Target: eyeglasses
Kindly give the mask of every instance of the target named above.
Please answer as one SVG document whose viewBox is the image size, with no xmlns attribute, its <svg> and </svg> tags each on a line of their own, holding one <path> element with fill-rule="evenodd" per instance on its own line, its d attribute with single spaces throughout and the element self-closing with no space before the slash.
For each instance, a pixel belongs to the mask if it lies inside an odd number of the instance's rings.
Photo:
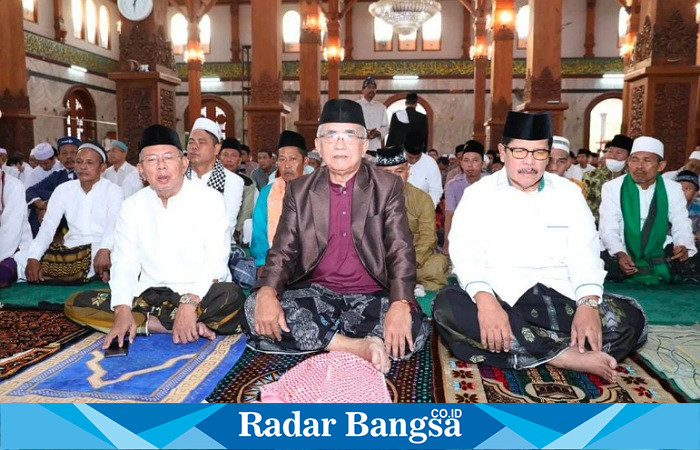
<svg viewBox="0 0 700 450">
<path fill-rule="evenodd" d="M 516 159 L 525 159 L 528 154 L 532 154 L 533 158 L 540 161 L 549 159 L 550 151 L 549 149 L 540 149 L 530 150 L 523 148 L 503 146 L 507 149 L 511 151 L 512 156 Z"/>
<path fill-rule="evenodd" d="M 366 139 L 364 136 L 359 135 L 354 132 L 350 131 L 342 132 L 330 131 L 318 137 L 328 144 L 332 144 L 338 142 L 342 138 L 344 142 L 354 144 Z"/>
<path fill-rule="evenodd" d="M 141 160 L 142 164 L 150 166 L 154 166 L 158 164 L 159 161 L 163 161 L 166 165 L 171 166 L 175 164 L 181 157 L 181 155 L 172 154 L 168 153 L 161 156 L 153 155 L 148 156 L 142 159 Z"/>
</svg>

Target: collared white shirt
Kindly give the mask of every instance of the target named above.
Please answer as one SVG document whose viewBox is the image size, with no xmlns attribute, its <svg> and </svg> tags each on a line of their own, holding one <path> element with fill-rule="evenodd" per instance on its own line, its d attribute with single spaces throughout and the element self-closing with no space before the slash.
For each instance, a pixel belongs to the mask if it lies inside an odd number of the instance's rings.
<svg viewBox="0 0 700 450">
<path fill-rule="evenodd" d="M 574 178 L 580 181 L 582 181 L 584 174 L 590 172 L 594 171 L 596 169 L 589 163 L 585 168 L 581 168 L 580 165 L 576 164 L 571 166 L 565 173 L 565 178 Z"/>
<path fill-rule="evenodd" d="M 539 189 L 532 192 L 523 192 L 512 186 L 504 169 L 475 183 L 467 188 L 455 212 L 449 237 L 451 259 L 461 287 L 474 299 L 479 291 L 495 293 L 508 304 L 514 305 L 523 294 L 537 283 L 541 283 L 574 300 L 590 295 L 602 297 L 605 273 L 600 255 L 599 240 L 592 215 L 578 187 L 562 177 L 545 173 Z"/>
<path fill-rule="evenodd" d="M 408 181 L 409 183 L 429 194 L 436 207 L 439 202 L 443 192 L 442 183 L 442 179 L 439 167 L 433 158 L 428 155 L 423 153 L 417 163 L 410 166 Z"/>
<path fill-rule="evenodd" d="M 132 165 L 127 162 L 124 162 L 118 171 L 114 169 L 114 166 L 111 166 L 105 170 L 101 176 L 120 186 L 123 186 L 124 182 L 128 175 L 138 171 L 135 166 Z"/>
<path fill-rule="evenodd" d="M 361 105 L 367 130 L 376 129 L 381 133 L 381 137 L 370 139 L 368 150 L 375 151 L 382 147 L 382 143 L 388 132 L 389 128 L 389 123 L 387 114 L 387 110 L 384 104 L 373 99 L 370 103 L 363 97 L 356 101 Z"/>
<path fill-rule="evenodd" d="M 625 176 L 621 176 L 603 184 L 601 193 L 600 218 L 599 229 L 604 248 L 613 256 L 621 251 L 628 253 L 624 239 L 624 223 L 620 201 L 620 193 Z M 686 201 L 680 184 L 674 181 L 662 178 L 667 192 L 669 212 L 668 220 L 671 225 L 671 236 L 666 239 L 664 246 L 671 243 L 686 246 L 690 257 L 694 256 L 697 252 L 692 231 L 692 223 L 688 216 Z M 645 223 L 656 187 L 656 182 L 646 190 L 638 189 L 640 198 L 640 229 Z"/>
<path fill-rule="evenodd" d="M 51 169 L 52 172 L 55 172 L 66 169 L 65 167 L 57 157 Z"/>
<path fill-rule="evenodd" d="M 132 305 L 133 299 L 147 289 L 153 287 L 167 287 L 181 294 L 191 293 L 203 298 L 214 280 L 230 281 L 228 262 L 231 239 L 227 232 L 228 221 L 223 198 L 217 191 L 201 184 L 185 179 L 182 187 L 176 195 L 168 199 L 166 208 L 152 187 L 142 189 L 124 201 L 116 226 L 110 283 L 112 308 L 118 305 Z"/>
<path fill-rule="evenodd" d="M 136 172 L 132 172 L 126 176 L 121 186 L 123 193 L 125 199 L 145 187 L 138 170 L 134 171 Z"/>
<path fill-rule="evenodd" d="M 234 242 L 233 235 L 236 228 L 238 214 L 242 203 L 244 183 L 242 178 L 227 169 L 223 168 L 226 178 L 223 195 L 229 225 L 228 229 L 229 241 Z M 213 169 L 205 174 L 200 178 L 194 170 L 191 171 L 192 176 L 191 181 L 202 184 L 206 186 L 212 174 Z"/>
<path fill-rule="evenodd" d="M 12 256 L 15 254 L 20 246 L 31 241 L 32 237 L 28 221 L 28 212 L 25 199 L 25 189 L 21 181 L 5 173 L 5 180 L 4 187 L 0 188 L 3 192 L 2 197 L 4 208 L 0 209 L 0 261 Z"/>
<path fill-rule="evenodd" d="M 9 166 L 3 163 L 2 171 L 20 180 L 25 188 L 29 187 L 29 180 L 32 173 L 34 169 L 27 163 L 23 161 L 23 171 L 20 172 L 18 168 L 14 166 Z"/>
<path fill-rule="evenodd" d="M 91 244 L 93 260 L 98 250 L 103 249 L 111 250 L 114 243 L 114 231 L 121 204 L 123 199 L 121 189 L 116 185 L 107 180 L 100 179 L 87 193 L 82 188 L 79 180 L 68 181 L 56 187 L 49 200 L 47 210 L 38 233 L 29 246 L 25 256 L 17 261 L 18 266 L 23 266 L 19 276 L 24 276 L 24 266 L 28 258 L 40 260 L 53 240 L 61 219 L 65 216 L 69 229 L 64 239 L 64 245 L 70 249 L 82 245 Z M 89 276 L 93 275 L 95 270 L 91 267 Z"/>
<path fill-rule="evenodd" d="M 35 185 L 42 181 L 50 175 L 55 171 L 53 168 L 49 170 L 45 170 L 40 166 L 36 166 L 31 172 L 28 176 L 27 181 L 26 187 L 30 187 Z"/>
</svg>

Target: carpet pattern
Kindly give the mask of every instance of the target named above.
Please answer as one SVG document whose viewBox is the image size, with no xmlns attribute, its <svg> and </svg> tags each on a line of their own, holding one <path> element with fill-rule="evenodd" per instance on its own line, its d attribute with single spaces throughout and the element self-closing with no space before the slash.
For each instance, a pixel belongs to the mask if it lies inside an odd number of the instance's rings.
<svg viewBox="0 0 700 450">
<path fill-rule="evenodd" d="M 259 400 L 260 387 L 276 381 L 288 370 L 312 355 L 288 355 L 259 353 L 247 348 L 244 353 L 233 368 L 220 382 L 207 398 L 207 402 L 249 403 Z M 430 347 L 427 343 L 421 351 L 408 360 L 404 361 L 393 361 L 390 371 L 386 377 L 387 386 L 393 403 L 429 403 L 434 402 L 432 383 L 432 365 Z"/>
<path fill-rule="evenodd" d="M 700 324 L 691 327 L 683 326 L 674 326 L 650 325 L 648 341 L 639 353 L 646 363 L 681 391 L 692 401 L 700 401 Z"/>
<path fill-rule="evenodd" d="M 473 364 L 456 359 L 442 343 L 438 342 L 434 347 L 437 360 L 434 365 L 438 368 L 435 375 L 436 386 L 442 386 L 441 395 L 436 395 L 436 402 L 459 403 L 605 403 L 611 402 L 624 403 L 672 403 L 681 402 L 685 399 L 669 385 L 655 376 L 643 366 L 643 362 L 635 358 L 627 358 L 618 368 L 618 380 L 613 384 L 593 375 L 567 370 L 561 370 L 548 365 L 542 365 L 535 368 L 522 370 L 499 369 L 485 365 Z"/>
<path fill-rule="evenodd" d="M 67 344 L 89 333 L 87 329 L 75 324 L 66 318 L 62 312 L 31 310 L 0 310 L 0 380 L 6 379 L 16 374 L 25 368 L 40 361 L 57 352 Z"/>
<path fill-rule="evenodd" d="M 40 285 L 25 283 L 16 283 L 11 287 L 0 290 L 0 308 L 39 308 L 45 310 L 63 311 L 63 306 L 67 298 L 72 294 L 81 291 L 103 289 L 109 288 L 109 285 L 100 281 L 95 281 L 87 284 L 76 286 L 62 286 Z"/>
<path fill-rule="evenodd" d="M 166 334 L 138 337 L 130 347 L 127 357 L 105 358 L 101 347 L 105 335 L 101 333 L 92 333 L 80 342 L 0 384 L 0 402 L 174 402 L 201 402 L 245 350 L 245 337 L 241 335 L 219 336 L 213 341 L 201 339 L 195 343 L 173 345 L 171 336 Z"/>
</svg>

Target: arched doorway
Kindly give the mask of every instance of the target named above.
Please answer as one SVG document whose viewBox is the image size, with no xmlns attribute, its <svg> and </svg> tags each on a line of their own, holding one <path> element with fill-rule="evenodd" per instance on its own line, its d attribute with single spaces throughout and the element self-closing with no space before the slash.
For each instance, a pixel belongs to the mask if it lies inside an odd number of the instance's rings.
<svg viewBox="0 0 700 450">
<path fill-rule="evenodd" d="M 205 117 L 219 124 L 224 138 L 229 137 L 235 137 L 235 112 L 232 106 L 225 100 L 221 97 L 214 95 L 206 94 L 202 96 L 202 106 L 200 116 Z M 184 112 L 184 123 L 188 124 L 189 105 Z M 185 132 L 190 132 L 191 126 L 186 126 Z"/>
<path fill-rule="evenodd" d="M 81 86 L 73 86 L 66 93 L 63 100 L 63 105 L 66 109 L 64 130 L 65 130 L 65 135 L 75 137 L 81 140 L 96 140 L 96 112 L 95 103 L 91 95 L 87 89 Z"/>
<path fill-rule="evenodd" d="M 622 121 L 623 102 L 621 93 L 617 92 L 610 92 L 599 96 L 592 100 L 585 110 L 584 137 L 583 144 L 593 151 L 596 152 L 604 148 L 605 143 L 611 140 L 615 135 L 620 133 Z"/>
<path fill-rule="evenodd" d="M 427 148 L 431 150 L 433 139 L 433 110 L 431 106 L 424 98 L 419 95 L 416 110 L 427 115 L 428 125 L 428 137 Z M 405 103 L 406 93 L 399 93 L 391 96 L 384 101 L 384 104 L 387 108 L 388 121 L 391 121 L 392 114 L 399 110 L 405 109 Z"/>
</svg>

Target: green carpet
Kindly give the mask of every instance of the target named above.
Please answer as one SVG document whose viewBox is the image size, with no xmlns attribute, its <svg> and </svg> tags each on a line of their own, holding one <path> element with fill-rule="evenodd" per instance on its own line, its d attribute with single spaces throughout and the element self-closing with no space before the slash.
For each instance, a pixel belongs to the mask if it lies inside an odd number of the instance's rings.
<svg viewBox="0 0 700 450">
<path fill-rule="evenodd" d="M 108 284 L 100 281 L 78 286 L 58 286 L 36 285 L 25 283 L 16 283 L 11 288 L 0 289 L 0 303 L 5 307 L 9 306 L 13 307 L 36 308 L 51 310 L 63 309 L 63 305 L 68 296 L 76 292 L 87 290 L 108 288 Z"/>
<path fill-rule="evenodd" d="M 643 307 L 649 323 L 659 325 L 692 325 L 700 322 L 700 286 L 691 284 L 653 287 L 647 287 L 625 283 L 618 283 L 606 282 L 605 291 L 611 293 L 632 297 L 639 301 Z"/>
</svg>

